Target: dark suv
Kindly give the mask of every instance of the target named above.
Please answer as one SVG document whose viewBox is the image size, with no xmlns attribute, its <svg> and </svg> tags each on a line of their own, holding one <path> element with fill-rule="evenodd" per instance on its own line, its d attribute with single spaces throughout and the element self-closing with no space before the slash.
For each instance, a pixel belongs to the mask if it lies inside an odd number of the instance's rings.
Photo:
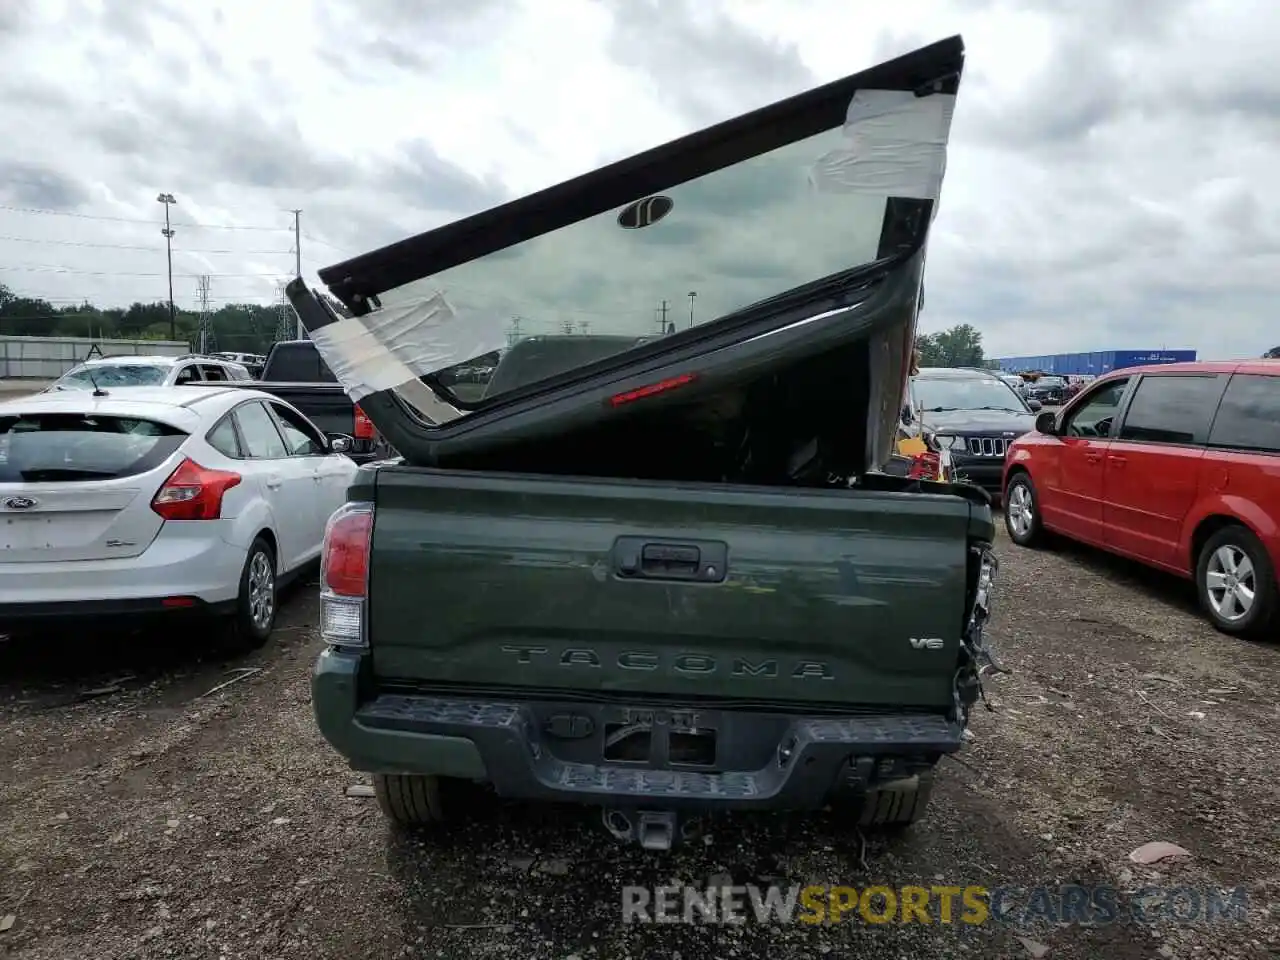
<svg viewBox="0 0 1280 960">
<path fill-rule="evenodd" d="M 1042 376 L 1032 383 L 1028 392 L 1029 397 L 1038 401 L 1043 404 L 1060 405 L 1068 398 L 1068 387 L 1064 378 L 1056 376 Z"/>
<path fill-rule="evenodd" d="M 998 375 L 977 370 L 954 368 L 922 368 L 912 378 L 909 417 L 935 435 L 940 446 L 949 451 L 953 467 L 959 478 L 982 488 L 998 502 L 1001 494 L 1005 454 L 1010 442 L 1035 428 L 1035 413 L 1042 405 L 1036 400 L 1026 401 Z"/>
</svg>

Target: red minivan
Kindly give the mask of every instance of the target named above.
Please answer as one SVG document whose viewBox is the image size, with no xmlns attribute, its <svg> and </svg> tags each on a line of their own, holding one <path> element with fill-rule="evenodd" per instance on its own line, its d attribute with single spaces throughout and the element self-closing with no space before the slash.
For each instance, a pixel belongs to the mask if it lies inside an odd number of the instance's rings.
<svg viewBox="0 0 1280 960">
<path fill-rule="evenodd" d="M 1195 580 L 1204 612 L 1218 629 L 1229 634 L 1276 637 L 1280 624 L 1280 452 L 1280 360 L 1253 360 L 1215 363 L 1195 362 L 1122 369 L 1096 379 L 1060 410 L 1040 414 L 1034 431 L 1019 438 L 1008 448 L 1003 481 L 1006 528 L 1016 544 L 1032 547 L 1047 530 Z"/>
</svg>

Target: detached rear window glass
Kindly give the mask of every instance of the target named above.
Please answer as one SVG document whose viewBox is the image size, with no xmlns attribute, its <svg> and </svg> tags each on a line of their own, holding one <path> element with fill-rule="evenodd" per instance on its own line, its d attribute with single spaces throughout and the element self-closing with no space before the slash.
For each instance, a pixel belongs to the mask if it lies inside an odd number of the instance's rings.
<svg viewBox="0 0 1280 960">
<path fill-rule="evenodd" d="M 0 416 L 0 483 L 109 480 L 144 473 L 163 463 L 186 439 L 187 434 L 172 426 L 148 420 L 96 415 L 60 414 Z"/>
<path fill-rule="evenodd" d="M 642 342 L 706 324 L 809 283 L 873 262 L 878 258 L 892 186 L 860 173 L 869 161 L 899 160 L 903 168 L 941 172 L 942 154 L 953 97 L 910 98 L 904 105 L 876 118 L 875 143 L 860 143 L 866 134 L 855 121 L 743 159 L 729 166 L 414 281 L 379 296 L 384 308 L 423 303 L 467 328 L 502 329 L 507 345 L 495 369 L 473 376 L 480 357 L 462 352 L 457 363 L 444 369 L 435 382 L 467 403 L 554 378 L 629 349 Z M 575 353 L 567 341 L 596 340 Z M 536 350 L 522 351 L 521 345 L 532 338 L 541 342 Z M 938 131 L 922 145 L 922 131 Z M 504 367 L 517 364 L 523 369 L 509 373 Z"/>
<path fill-rule="evenodd" d="M 150 386 L 163 384 L 170 368 L 156 365 L 140 364 L 96 364 L 89 367 L 84 367 L 70 372 L 58 381 L 58 385 L 65 388 L 81 388 L 93 390 L 95 383 L 101 388 L 136 386 Z"/>
</svg>

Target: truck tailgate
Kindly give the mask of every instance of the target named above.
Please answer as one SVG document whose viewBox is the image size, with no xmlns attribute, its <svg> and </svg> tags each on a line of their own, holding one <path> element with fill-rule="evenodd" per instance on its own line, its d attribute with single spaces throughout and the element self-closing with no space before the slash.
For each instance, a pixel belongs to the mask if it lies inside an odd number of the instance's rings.
<svg viewBox="0 0 1280 960">
<path fill-rule="evenodd" d="M 664 485 L 639 482 L 442 471 L 400 466 L 378 470 L 370 577 L 369 634 L 377 680 L 548 694 L 568 687 L 623 698 L 728 699 L 741 702 L 939 706 L 950 704 L 964 605 L 970 505 L 958 497 L 898 493 Z"/>
</svg>

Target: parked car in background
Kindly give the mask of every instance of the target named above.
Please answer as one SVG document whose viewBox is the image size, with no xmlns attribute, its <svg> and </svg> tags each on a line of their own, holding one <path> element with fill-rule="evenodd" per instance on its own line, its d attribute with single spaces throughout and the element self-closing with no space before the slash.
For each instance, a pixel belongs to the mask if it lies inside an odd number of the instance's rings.
<svg viewBox="0 0 1280 960">
<path fill-rule="evenodd" d="M 1026 401 L 1001 377 L 992 373 L 966 369 L 925 367 L 910 379 L 910 413 L 932 433 L 938 446 L 949 453 L 951 468 L 959 478 L 982 488 L 998 502 L 1002 491 L 1004 458 L 1009 442 L 1035 427 L 1035 412 L 1041 407 L 1037 401 Z"/>
<path fill-rule="evenodd" d="M 0 635 L 40 631 L 59 625 L 101 626 L 199 618 L 224 628 L 240 646 L 259 647 L 272 633 L 279 587 L 318 559 L 328 516 L 342 503 L 358 467 L 341 453 L 351 439 L 326 437 L 294 407 L 266 393 L 212 386 L 42 393 L 0 404 Z"/>
<path fill-rule="evenodd" d="M 247 381 L 252 378 L 244 365 L 216 357 L 191 354 L 183 356 L 141 355 L 112 356 L 91 359 L 73 368 L 49 386 L 45 392 L 143 387 L 158 387 L 212 382 Z"/>
<path fill-rule="evenodd" d="M 1068 375 L 1063 378 L 1066 384 L 1064 396 L 1064 401 L 1072 398 L 1096 378 L 1091 375 Z"/>
<path fill-rule="evenodd" d="M 1025 400 L 1028 396 L 1028 384 L 1022 377 L 1016 374 L 1004 374 L 999 376 L 1012 390 Z"/>
<path fill-rule="evenodd" d="M 1067 384 L 1063 377 L 1048 375 L 1042 375 L 1030 383 L 1027 393 L 1027 399 L 1033 399 L 1044 405 L 1060 405 L 1065 401 L 1067 392 Z"/>
<path fill-rule="evenodd" d="M 219 358 L 243 365 L 254 379 L 258 378 L 261 374 L 266 361 L 265 355 L 234 352 L 219 352 L 211 355 Z"/>
<path fill-rule="evenodd" d="M 1280 567 L 1280 362 L 1255 360 L 1229 363 L 1185 363 L 1129 368 L 1100 377 L 1061 411 L 1041 413 L 1034 432 L 1017 439 L 1008 456 L 1004 480 L 1007 528 L 1015 543 L 1032 547 L 1051 531 L 1194 580 L 1206 615 L 1220 631 L 1276 638 L 1280 629 L 1276 572 Z"/>
<path fill-rule="evenodd" d="M 305 340 L 275 342 L 268 355 L 259 380 L 244 384 L 248 388 L 265 391 L 294 405 L 326 433 L 350 436 L 354 440 L 348 454 L 357 464 L 393 456 L 394 452 L 385 441 L 358 404 L 354 403 L 317 351 L 313 341 Z"/>
</svg>

